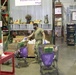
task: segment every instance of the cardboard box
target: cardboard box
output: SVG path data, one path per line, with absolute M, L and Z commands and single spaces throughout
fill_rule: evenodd
M 36 44 L 29 44 L 27 45 L 28 49 L 28 57 L 35 57 L 34 50 L 34 45 Z

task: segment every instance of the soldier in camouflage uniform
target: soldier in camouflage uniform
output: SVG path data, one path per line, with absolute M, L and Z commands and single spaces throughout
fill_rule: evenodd
M 36 58 L 39 58 L 39 50 L 38 49 L 39 45 L 42 45 L 43 41 L 44 38 L 45 40 L 45 34 L 43 29 L 41 28 L 39 28 L 37 23 L 34 23 L 33 25 L 34 29 L 33 33 L 27 37 L 29 38 L 33 36 L 34 36 L 35 40 L 35 52 Z

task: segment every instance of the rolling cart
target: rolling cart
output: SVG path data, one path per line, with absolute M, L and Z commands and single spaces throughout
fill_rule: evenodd
M 10 52 L 4 52 L 5 55 L 0 57 L 0 75 L 15 75 L 15 71 L 14 62 L 14 53 Z M 1 71 L 1 64 L 7 61 L 7 60 L 11 59 L 12 59 L 12 71 L 11 72 L 9 71 Z
M 52 45 L 48 44 L 47 45 L 43 45 L 39 47 L 40 61 L 40 74 L 43 75 L 49 75 L 54 74 L 55 75 L 59 75 L 58 68 L 58 63 L 57 65 L 58 60 L 58 56 L 59 48 L 58 50 L 57 46 Z

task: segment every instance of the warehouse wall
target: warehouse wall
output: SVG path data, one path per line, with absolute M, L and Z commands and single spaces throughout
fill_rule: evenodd
M 25 17 L 28 13 L 29 14 L 32 16 L 32 20 L 42 20 L 42 23 L 44 23 L 44 16 L 48 14 L 49 22 L 52 26 L 52 0 L 42 0 L 42 5 L 40 6 L 15 6 L 15 0 L 10 0 L 10 16 L 13 17 L 14 20 L 21 19 L 24 23 L 26 21 Z M 76 3 L 76 2 L 73 1 L 75 0 L 60 0 L 62 3 L 64 7 L 63 10 L 64 15 L 63 13 L 64 17 L 63 22 L 64 25 L 67 25 L 65 24 L 71 21 L 70 12 L 68 8 L 70 5 L 75 5 Z M 59 0 L 57 0 L 57 1 L 58 1 Z M 68 11 L 69 11 L 69 12 L 68 13 Z
M 44 16 L 47 15 L 48 15 L 49 23 L 52 24 L 52 0 L 42 0 L 42 5 L 40 6 L 15 6 L 15 0 L 10 0 L 10 16 L 13 17 L 14 20 L 20 19 L 25 22 L 26 21 L 25 18 L 26 15 L 29 14 L 32 16 L 32 20 L 42 20 L 42 24 L 44 21 Z

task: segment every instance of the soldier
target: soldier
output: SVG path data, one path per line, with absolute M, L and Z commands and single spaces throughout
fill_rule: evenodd
M 37 59 L 38 61 L 39 59 L 39 52 L 38 48 L 41 44 L 42 46 L 43 40 L 44 38 L 45 40 L 45 34 L 43 29 L 38 27 L 38 25 L 39 24 L 35 23 L 33 25 L 34 30 L 31 35 L 28 36 L 28 39 L 33 36 L 34 36 L 35 40 L 35 48 L 34 46 L 35 50 L 35 56 Z

